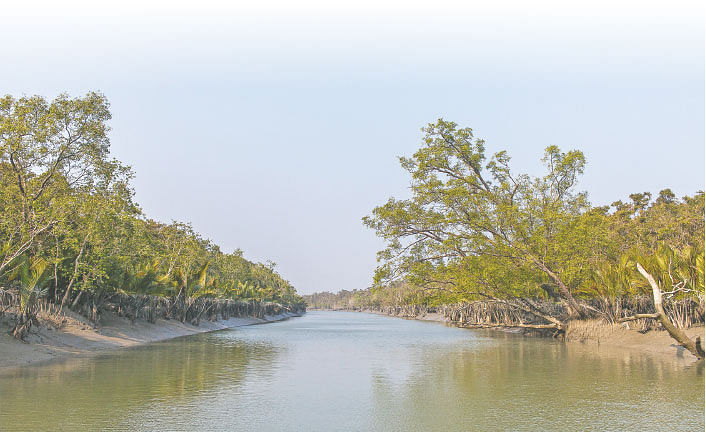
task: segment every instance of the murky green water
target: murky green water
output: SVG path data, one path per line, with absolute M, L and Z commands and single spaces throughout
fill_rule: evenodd
M 704 430 L 704 375 L 702 363 L 688 366 L 635 353 L 613 352 L 547 340 L 465 330 L 428 323 L 363 314 L 336 312 L 310 312 L 306 316 L 281 322 L 188 337 L 91 358 L 22 369 L 0 376 L 0 430 L 5 431 L 41 430 L 254 431 L 461 431 L 484 430 Z

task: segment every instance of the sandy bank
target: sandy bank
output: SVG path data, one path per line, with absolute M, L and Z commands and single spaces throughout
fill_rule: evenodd
M 678 346 L 666 331 L 655 330 L 644 333 L 635 330 L 624 324 L 610 324 L 600 320 L 572 321 L 567 331 L 566 341 L 571 344 L 580 344 L 613 355 L 621 351 L 647 354 L 680 361 L 691 362 L 699 361 L 682 347 Z M 429 313 L 415 317 L 390 315 L 382 312 L 374 311 L 361 311 L 361 312 L 406 319 L 425 321 L 440 322 L 450 326 L 456 326 L 454 322 L 449 322 L 443 315 L 436 313 Z M 702 340 L 706 340 L 705 327 L 701 325 L 684 330 L 691 339 L 701 336 Z M 500 331 L 512 333 L 522 333 L 521 329 L 508 327 L 508 328 L 485 329 L 482 331 Z
M 287 313 L 275 316 L 268 316 L 264 319 L 252 318 L 234 318 L 212 322 L 203 320 L 198 327 L 172 320 L 158 320 L 154 324 L 139 320 L 132 324 L 129 319 L 109 314 L 102 315 L 100 326 L 94 327 L 80 316 L 70 317 L 58 330 L 51 326 L 43 326 L 38 329 L 34 328 L 33 333 L 25 343 L 16 340 L 7 332 L 11 328 L 6 316 L 0 319 L 0 372 L 16 367 L 39 363 L 70 356 L 80 356 L 115 349 L 164 340 L 177 337 L 243 326 L 279 321 L 299 314 Z
M 600 320 L 570 321 L 567 331 L 566 339 L 570 342 L 579 343 L 601 347 L 608 347 L 612 349 L 632 350 L 689 361 L 697 361 L 696 357 L 677 344 L 665 330 L 654 330 L 643 333 L 633 329 L 627 324 L 610 324 Z M 699 325 L 683 330 L 693 340 L 700 335 L 702 340 L 706 340 L 703 325 Z

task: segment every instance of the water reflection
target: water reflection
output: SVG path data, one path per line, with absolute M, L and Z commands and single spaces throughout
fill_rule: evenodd
M 211 335 L 197 335 L 115 352 L 93 358 L 76 359 L 35 367 L 20 368 L 0 377 L 0 430 L 108 430 L 116 427 L 126 419 L 159 406 L 194 405 L 202 395 L 220 391 L 237 391 L 250 365 L 259 363 L 258 370 L 268 369 L 278 354 L 278 348 L 264 343 L 245 343 L 237 339 L 216 338 Z
M 184 338 L 95 358 L 19 370 L 11 376 L 0 376 L 0 430 L 89 430 L 359 431 L 576 430 L 704 430 L 703 364 L 691 366 L 642 354 L 497 333 L 464 330 L 433 323 L 424 323 L 363 314 L 314 312 L 290 321 Z
M 704 426 L 703 366 L 699 363 L 689 366 L 676 362 L 665 361 L 637 353 L 604 353 L 605 349 L 506 335 L 497 335 L 498 343 L 480 345 L 471 350 L 461 349 L 448 351 L 430 350 L 423 354 L 418 363 L 434 367 L 417 367 L 407 379 L 391 387 L 389 377 L 377 377 L 373 381 L 373 395 L 377 406 L 394 406 L 394 410 L 376 411 L 374 427 L 379 430 L 391 430 L 389 425 L 395 425 L 395 430 L 421 431 L 506 430 L 701 430 Z

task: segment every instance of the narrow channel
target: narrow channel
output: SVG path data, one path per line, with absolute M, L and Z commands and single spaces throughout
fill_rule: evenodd
M 704 430 L 703 362 L 690 365 L 636 352 L 618 351 L 509 334 L 455 328 L 436 323 L 414 321 L 362 313 L 317 311 L 286 321 L 190 336 L 86 358 L 20 368 L 0 376 L 0 430 L 62 430 L 243 431 L 322 431 L 617 430 Z

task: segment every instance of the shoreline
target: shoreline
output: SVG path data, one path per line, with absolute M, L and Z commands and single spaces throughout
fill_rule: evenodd
M 671 360 L 687 364 L 696 363 L 700 361 L 682 347 L 678 346 L 666 331 L 654 330 L 643 333 L 620 324 L 610 324 L 597 319 L 578 321 L 571 322 L 567 330 L 566 342 L 574 346 L 582 346 L 599 350 L 610 351 L 612 355 L 619 352 L 630 353 L 639 353 Z M 395 318 L 442 323 L 449 326 L 476 330 L 524 335 L 522 329 L 507 327 L 480 329 L 468 328 L 445 319 L 440 313 L 430 313 L 414 316 L 405 316 L 391 315 L 380 311 L 358 310 L 327 310 L 336 311 L 367 313 Z M 701 335 L 702 340 L 706 340 L 705 328 L 702 324 L 683 330 L 692 339 Z M 310 309 L 310 311 L 323 311 L 326 309 Z
M 177 321 L 158 319 L 154 324 L 138 319 L 133 325 L 129 319 L 106 313 L 99 327 L 94 327 L 80 316 L 70 317 L 60 330 L 48 325 L 42 325 L 28 338 L 28 342 L 20 342 L 7 333 L 8 321 L 0 319 L 0 326 L 3 330 L 0 334 L 0 375 L 18 368 L 54 362 L 73 357 L 86 357 L 123 348 L 133 347 L 180 337 L 246 326 L 270 323 L 301 316 L 301 313 L 286 313 L 267 317 L 263 319 L 251 317 L 233 317 L 226 320 L 200 322 L 199 327 Z M 606 349 L 615 352 L 640 353 L 687 363 L 693 363 L 699 361 L 676 344 L 666 332 L 653 330 L 646 333 L 641 333 L 621 325 L 613 325 L 596 320 L 573 322 L 568 328 L 566 341 L 572 345 Z M 460 328 L 465 328 L 448 320 L 437 312 L 414 316 L 396 316 L 377 311 L 312 309 L 308 311 L 338 311 L 364 313 L 411 320 L 433 322 Z M 689 337 L 704 336 L 704 326 L 695 326 L 685 330 Z M 509 328 L 481 329 L 522 335 L 522 330 Z
M 173 320 L 158 319 L 154 324 L 139 319 L 133 324 L 129 319 L 111 314 L 107 314 L 103 317 L 99 326 L 95 327 L 82 317 L 73 315 L 59 330 L 47 324 L 35 327 L 27 342 L 18 341 L 8 333 L 9 327 L 6 319 L 0 318 L 0 375 L 19 368 L 49 363 L 75 357 L 85 357 L 124 348 L 133 347 L 180 337 L 246 326 L 270 323 L 301 316 L 304 314 L 287 312 L 279 315 L 267 316 L 263 319 L 251 317 L 232 317 L 226 320 L 212 321 L 204 321 L 197 326 Z

